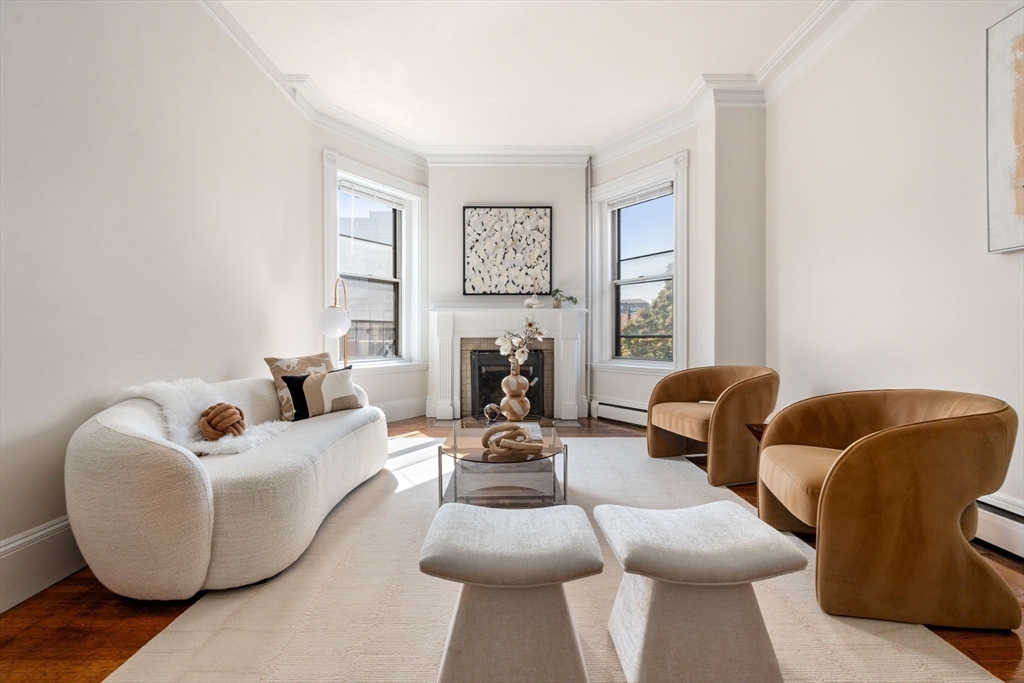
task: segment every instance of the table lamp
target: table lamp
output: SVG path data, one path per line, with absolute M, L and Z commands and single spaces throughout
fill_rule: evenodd
M 342 367 L 348 367 L 347 344 L 347 333 L 351 327 L 351 317 L 347 309 L 348 305 L 347 285 L 340 276 L 336 281 L 334 289 L 334 304 L 324 309 L 318 317 L 318 327 L 324 335 L 331 338 L 343 338 L 341 343 L 343 359 Z M 344 292 L 343 305 L 339 305 L 339 288 Z

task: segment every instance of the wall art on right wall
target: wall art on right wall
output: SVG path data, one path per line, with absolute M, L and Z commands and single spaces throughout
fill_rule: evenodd
M 987 32 L 987 116 L 988 192 L 988 252 L 1000 252 L 1024 248 L 1024 8 L 1021 8 L 989 28 Z

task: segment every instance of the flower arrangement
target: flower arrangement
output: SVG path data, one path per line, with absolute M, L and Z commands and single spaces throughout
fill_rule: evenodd
M 524 326 L 519 332 L 507 331 L 503 336 L 496 338 L 495 343 L 499 348 L 499 352 L 508 358 L 514 371 L 518 371 L 518 366 L 527 361 L 533 341 L 543 341 L 544 330 L 540 329 L 532 318 L 527 318 Z

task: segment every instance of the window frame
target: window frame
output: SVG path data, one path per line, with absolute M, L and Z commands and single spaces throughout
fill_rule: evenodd
M 385 361 L 402 358 L 403 343 L 402 336 L 402 309 L 403 293 L 402 268 L 403 262 L 401 229 L 405 219 L 406 211 L 403 204 L 403 208 L 390 207 L 392 212 L 392 245 L 393 257 L 391 278 L 343 271 L 339 262 L 336 276 L 345 279 L 349 285 L 353 280 L 395 285 L 394 303 L 395 309 L 394 324 L 395 328 L 394 343 L 395 353 L 392 357 L 376 356 L 355 356 L 349 351 L 349 361 L 361 363 Z M 344 184 L 356 184 L 339 178 L 336 196 L 345 190 Z M 337 232 L 335 250 L 339 250 L 341 233 Z M 368 242 L 373 242 L 352 235 L 350 239 Z M 366 320 L 371 325 L 376 321 Z M 357 191 L 364 189 L 356 186 Z M 353 319 L 353 325 L 357 321 Z
M 687 323 L 687 279 L 688 151 L 683 151 L 674 156 L 591 188 L 590 210 L 593 233 L 589 248 L 589 269 L 591 306 L 590 319 L 590 368 L 628 374 L 663 376 L 688 366 Z M 668 183 L 672 183 L 674 228 L 672 285 L 673 289 L 673 357 L 671 361 L 618 356 L 618 302 L 616 282 L 626 283 L 618 278 L 618 232 L 614 213 L 622 200 L 653 191 Z M 654 278 L 643 278 L 641 282 L 651 282 Z
M 614 340 L 612 360 L 620 360 L 665 363 L 674 363 L 675 351 L 675 334 L 645 335 L 638 335 L 634 337 L 648 339 L 669 338 L 673 340 L 673 358 L 668 360 L 625 356 L 621 353 L 622 330 L 621 323 L 621 288 L 628 285 L 655 282 L 671 281 L 674 289 L 675 267 L 671 274 L 647 277 L 643 276 L 625 279 L 621 277 L 621 268 L 624 261 L 671 253 L 675 263 L 675 240 L 673 240 L 673 249 L 650 253 L 624 259 L 621 256 L 621 210 L 633 206 L 667 196 L 673 196 L 673 224 L 676 225 L 674 200 L 675 188 L 673 184 L 672 192 L 609 209 L 610 213 L 609 219 L 613 237 L 612 272 Z M 675 325 L 675 301 L 673 297 L 673 329 Z
M 408 367 L 425 368 L 427 353 L 427 256 L 426 228 L 428 217 L 427 186 L 417 184 L 346 158 L 325 147 L 323 153 L 324 176 L 323 181 L 323 307 L 333 304 L 336 279 L 342 276 L 339 261 L 338 193 L 342 183 L 353 186 L 358 192 L 378 195 L 399 206 L 401 219 L 395 226 L 395 280 L 399 281 L 395 321 L 398 354 L 394 357 L 349 358 L 350 363 L 361 367 L 361 373 L 397 371 Z M 341 355 L 341 340 L 323 337 L 324 349 L 340 363 Z M 345 272 L 345 280 L 359 279 L 368 280 L 383 279 Z

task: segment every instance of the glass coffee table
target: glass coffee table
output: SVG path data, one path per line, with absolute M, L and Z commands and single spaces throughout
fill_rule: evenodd
M 509 455 L 498 455 L 483 445 L 481 439 L 488 428 L 508 422 L 502 418 L 493 422 L 482 416 L 465 418 L 455 421 L 450 435 L 438 449 L 438 483 L 439 505 L 452 502 L 498 507 L 540 507 L 566 503 L 568 448 L 560 439 L 551 419 L 531 415 L 515 424 L 529 430 L 533 441 L 542 444 L 541 453 L 513 453 Z M 446 483 L 443 466 L 445 458 L 452 458 L 454 466 Z M 561 456 L 562 472 L 561 483 L 557 478 L 556 459 Z

